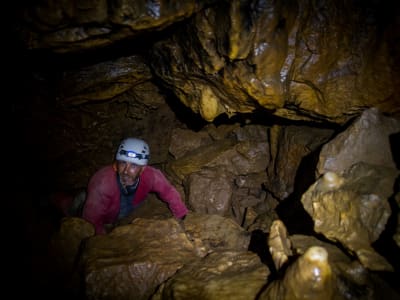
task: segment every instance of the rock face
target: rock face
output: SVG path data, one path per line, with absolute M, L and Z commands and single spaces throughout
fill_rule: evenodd
M 340 242 L 346 247 L 355 252 L 359 255 L 359 259 L 368 267 L 374 270 L 392 270 L 392 268 L 384 259 L 380 258 L 370 246 L 379 236 L 383 230 L 391 213 L 390 207 L 386 198 L 381 198 L 375 194 L 357 191 L 358 184 L 353 182 L 359 180 L 358 176 L 342 178 L 333 173 L 328 172 L 318 181 L 303 195 L 302 200 L 305 208 L 313 218 L 315 231 L 323 234 L 329 239 Z M 371 185 L 372 181 L 364 183 L 360 182 L 359 185 Z
M 328 253 L 323 247 L 317 246 L 310 247 L 294 264 L 293 263 L 286 272 L 284 278 L 280 281 L 274 281 L 265 291 L 261 293 L 260 298 L 264 300 L 271 299 L 293 300 L 308 299 L 338 299 L 334 297 L 334 282 L 333 273 L 329 264 L 328 257 Z
M 387 117 L 375 108 L 364 110 L 362 114 L 355 120 L 352 123 L 346 131 L 338 135 L 335 139 L 323 146 L 321 150 L 320 159 L 317 168 L 317 176 L 330 171 L 340 174 L 348 170 L 354 165 L 360 162 L 367 162 L 368 164 L 377 165 L 391 169 L 396 169 L 396 165 L 394 159 L 394 155 L 390 141 L 394 135 L 400 131 L 400 123 L 398 119 Z
M 327 1 L 320 5 L 314 5 L 309 1 L 282 1 L 266 4 L 234 1 L 229 4 L 222 3 L 198 13 L 186 30 L 176 34 L 166 41 L 161 41 L 155 45 L 153 67 L 158 75 L 171 86 L 184 104 L 202 115 L 204 119 L 211 121 L 222 113 L 229 114 L 251 112 L 259 105 L 285 118 L 321 121 L 328 120 L 332 122 L 343 123 L 360 111 L 360 107 L 383 106 L 392 106 L 391 111 L 398 110 L 393 105 L 399 98 L 388 100 L 395 92 L 390 69 L 394 68 L 386 57 L 388 46 L 374 35 L 379 34 L 371 23 L 365 23 L 368 17 L 373 17 L 352 1 L 343 2 Z M 381 77 L 374 77 L 379 73 Z
M 259 257 L 255 254 L 250 252 L 226 251 L 220 252 L 213 252 L 202 260 L 186 266 L 178 271 L 174 277 L 164 283 L 156 293 L 151 298 L 152 300 L 187 299 L 233 299 L 237 300 L 242 299 L 254 299 L 259 291 L 265 285 L 265 279 L 269 274 L 268 268 L 260 262 Z
M 189 17 L 204 6 L 209 0 L 199 4 L 195 1 L 149 1 L 145 0 L 135 1 L 126 1 L 88 0 L 90 1 L 57 2 L 47 1 L 25 6 L 21 11 L 20 16 L 22 20 L 21 33 L 28 48 L 35 49 L 45 49 L 50 48 L 54 51 L 63 53 L 79 51 L 83 49 L 99 48 L 136 35 L 144 31 L 150 31 L 159 30 L 179 21 Z
M 137 219 L 130 225 L 120 226 L 109 235 L 90 239 L 86 244 L 81 263 L 83 265 L 85 277 L 86 295 L 88 299 L 147 299 L 153 293 L 157 286 L 171 276 L 186 263 L 197 257 L 193 244 L 188 241 L 187 237 L 174 219 L 149 221 Z M 168 245 L 168 247 L 161 246 Z
M 231 116 L 237 113 L 249 113 L 261 108 L 267 109 L 275 115 L 294 120 L 326 121 L 343 124 L 367 107 L 379 107 L 383 112 L 394 113 L 399 111 L 399 71 L 396 65 L 398 58 L 394 42 L 398 36 L 396 29 L 395 1 L 382 3 L 351 1 L 326 1 L 316 4 L 309 0 L 266 2 L 242 1 L 113 1 L 85 1 L 85 3 L 44 1 L 39 4 L 20 8 L 22 18 L 17 21 L 17 32 L 24 47 L 30 49 L 47 49 L 59 53 L 77 53 L 87 50 L 98 49 L 145 34 L 155 41 L 144 45 L 138 40 L 125 46 L 135 51 L 146 54 L 156 79 L 173 92 L 188 107 L 210 122 L 222 114 Z M 128 80 L 123 83 L 115 82 L 115 92 L 127 91 L 136 80 Z M 116 66 L 108 68 L 128 71 L 116 60 Z M 97 101 L 106 97 L 106 92 L 101 96 L 97 94 L 96 100 L 92 97 L 85 99 Z M 169 26 L 167 34 L 161 36 L 156 33 Z M 179 23 L 177 27 L 170 26 Z
M 317 167 L 319 172 L 323 174 L 303 195 L 301 200 L 307 212 L 313 217 L 315 230 L 323 234 L 329 239 L 341 242 L 344 246 L 357 253 L 361 262 L 367 267 L 378 270 L 392 270 L 391 266 L 372 249 L 370 245 L 377 240 L 384 229 L 392 212 L 388 199 L 396 193 L 396 180 L 399 176 L 399 172 L 394 163 L 389 142 L 392 134 L 400 131 L 400 124 L 399 120 L 386 117 L 374 109 L 364 110 L 362 115 L 353 122 L 346 131 L 341 133 L 321 148 L 320 159 Z

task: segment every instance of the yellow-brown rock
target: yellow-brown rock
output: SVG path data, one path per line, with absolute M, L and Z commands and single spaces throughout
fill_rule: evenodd
M 259 299 L 264 300 L 317 300 L 324 299 L 328 300 L 335 299 L 334 286 L 334 277 L 328 259 L 328 253 L 323 247 L 317 246 L 312 246 L 301 256 L 293 264 L 289 266 L 284 275 L 283 279 L 274 281 L 269 285 L 266 290 L 262 292 Z

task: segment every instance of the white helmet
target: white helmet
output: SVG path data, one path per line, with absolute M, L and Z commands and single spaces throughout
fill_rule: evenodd
M 144 141 L 140 139 L 134 138 L 125 138 L 121 143 L 116 154 L 116 160 L 124 161 L 133 163 L 137 165 L 143 166 L 147 165 L 149 158 L 150 154 L 150 150 L 148 144 Z

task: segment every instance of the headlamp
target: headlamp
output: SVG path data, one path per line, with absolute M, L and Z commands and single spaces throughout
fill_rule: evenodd
M 119 152 L 120 155 L 122 155 L 126 156 L 130 158 L 137 158 L 138 160 L 145 159 L 149 159 L 149 155 L 144 155 L 140 153 L 137 153 L 133 151 L 128 151 L 121 149 Z

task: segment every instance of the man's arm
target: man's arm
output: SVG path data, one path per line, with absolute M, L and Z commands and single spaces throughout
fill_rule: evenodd
M 88 193 L 84 208 L 83 207 L 83 212 L 82 216 L 85 220 L 89 222 L 95 227 L 95 231 L 96 235 L 99 234 L 106 234 L 106 231 L 104 227 L 104 213 L 105 209 L 103 204 L 102 197 L 96 190 L 92 191 Z
M 115 181 L 115 171 L 111 168 L 104 168 L 99 171 L 90 179 L 87 190 L 87 197 L 83 211 L 82 217 L 89 222 L 95 227 L 96 234 L 105 234 L 106 232 L 104 225 L 109 223 L 113 223 L 118 213 L 119 205 L 119 196 L 116 190 L 117 185 Z
M 185 204 L 182 199 L 180 194 L 174 186 L 172 185 L 161 171 L 153 168 L 153 189 L 163 201 L 167 203 L 172 213 L 177 219 L 181 219 L 185 217 L 188 212 L 188 210 Z

